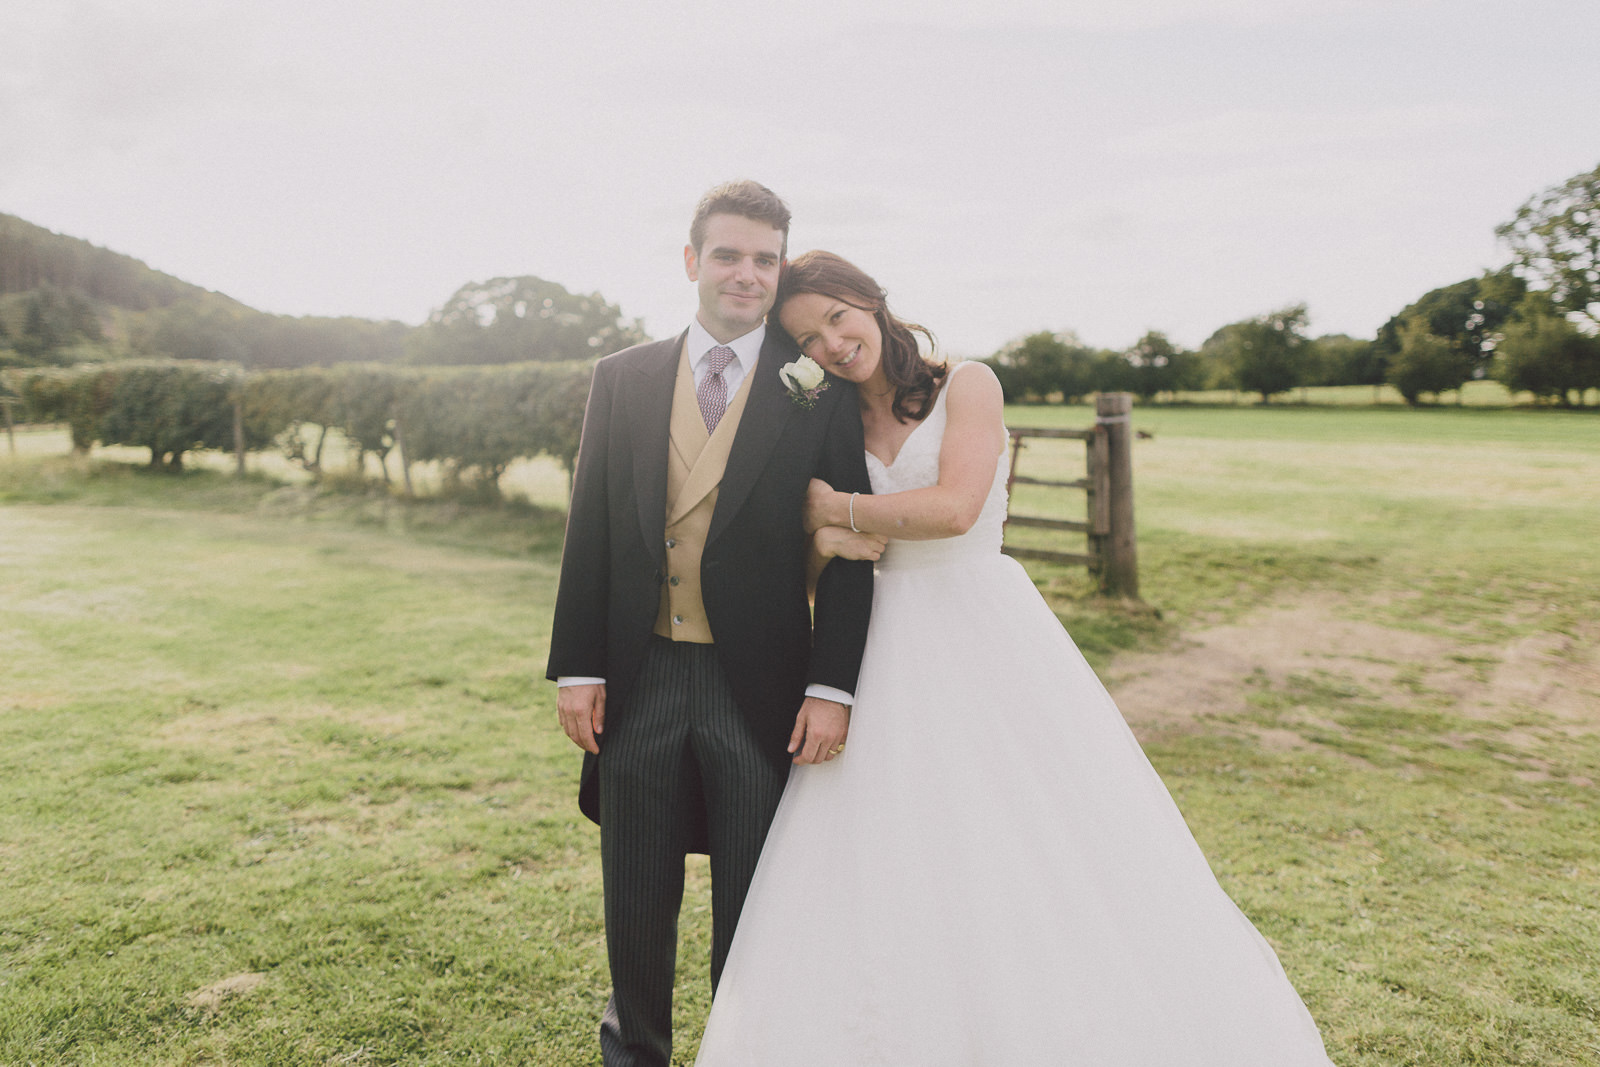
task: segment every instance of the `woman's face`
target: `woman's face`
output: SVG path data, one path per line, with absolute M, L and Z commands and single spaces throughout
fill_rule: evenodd
M 801 293 L 787 300 L 780 311 L 780 324 L 795 340 L 800 350 L 828 371 L 844 379 L 859 383 L 866 382 L 880 371 L 882 333 L 873 315 L 841 300 L 815 293 Z

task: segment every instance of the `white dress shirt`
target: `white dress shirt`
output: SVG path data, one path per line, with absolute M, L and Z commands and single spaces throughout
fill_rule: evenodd
M 765 336 L 765 323 L 760 324 L 747 333 L 725 344 L 714 339 L 696 318 L 691 323 L 685 343 L 697 391 L 703 383 L 708 371 L 706 356 L 712 348 L 721 346 L 731 349 L 735 355 L 723 372 L 726 394 L 730 403 L 742 382 L 755 368 Z

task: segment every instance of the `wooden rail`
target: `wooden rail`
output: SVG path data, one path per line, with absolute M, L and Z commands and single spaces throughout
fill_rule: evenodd
M 1131 426 L 1132 394 L 1116 393 L 1098 396 L 1096 403 L 1096 425 L 1089 429 L 1011 428 L 1012 457 L 1007 493 L 1019 485 L 1078 490 L 1086 492 L 1086 516 L 1083 521 L 1008 514 L 1006 525 L 1086 535 L 1088 551 L 1080 553 L 1005 545 L 1004 552 L 1017 558 L 1084 566 L 1097 577 L 1102 594 L 1138 599 L 1137 556 L 1132 497 Z M 1027 438 L 1080 440 L 1086 443 L 1086 477 L 1081 479 L 1040 478 L 1017 473 Z

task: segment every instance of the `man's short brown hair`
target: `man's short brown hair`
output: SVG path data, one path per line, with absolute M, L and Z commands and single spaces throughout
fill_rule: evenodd
M 715 214 L 730 214 L 766 223 L 783 234 L 783 252 L 786 256 L 787 243 L 791 214 L 784 202 L 768 188 L 751 180 L 737 180 L 722 184 L 708 191 L 699 202 L 690 228 L 690 244 L 698 256 L 705 238 L 708 218 Z

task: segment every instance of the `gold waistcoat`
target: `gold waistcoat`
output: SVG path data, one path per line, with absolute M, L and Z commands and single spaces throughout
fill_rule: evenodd
M 701 589 L 701 560 L 722 479 L 754 373 L 747 372 L 714 433 L 708 435 L 698 404 L 692 368 L 686 349 L 681 351 L 673 398 L 669 437 L 665 531 L 667 564 L 654 633 L 674 640 L 708 644 L 714 641 L 704 607 Z

